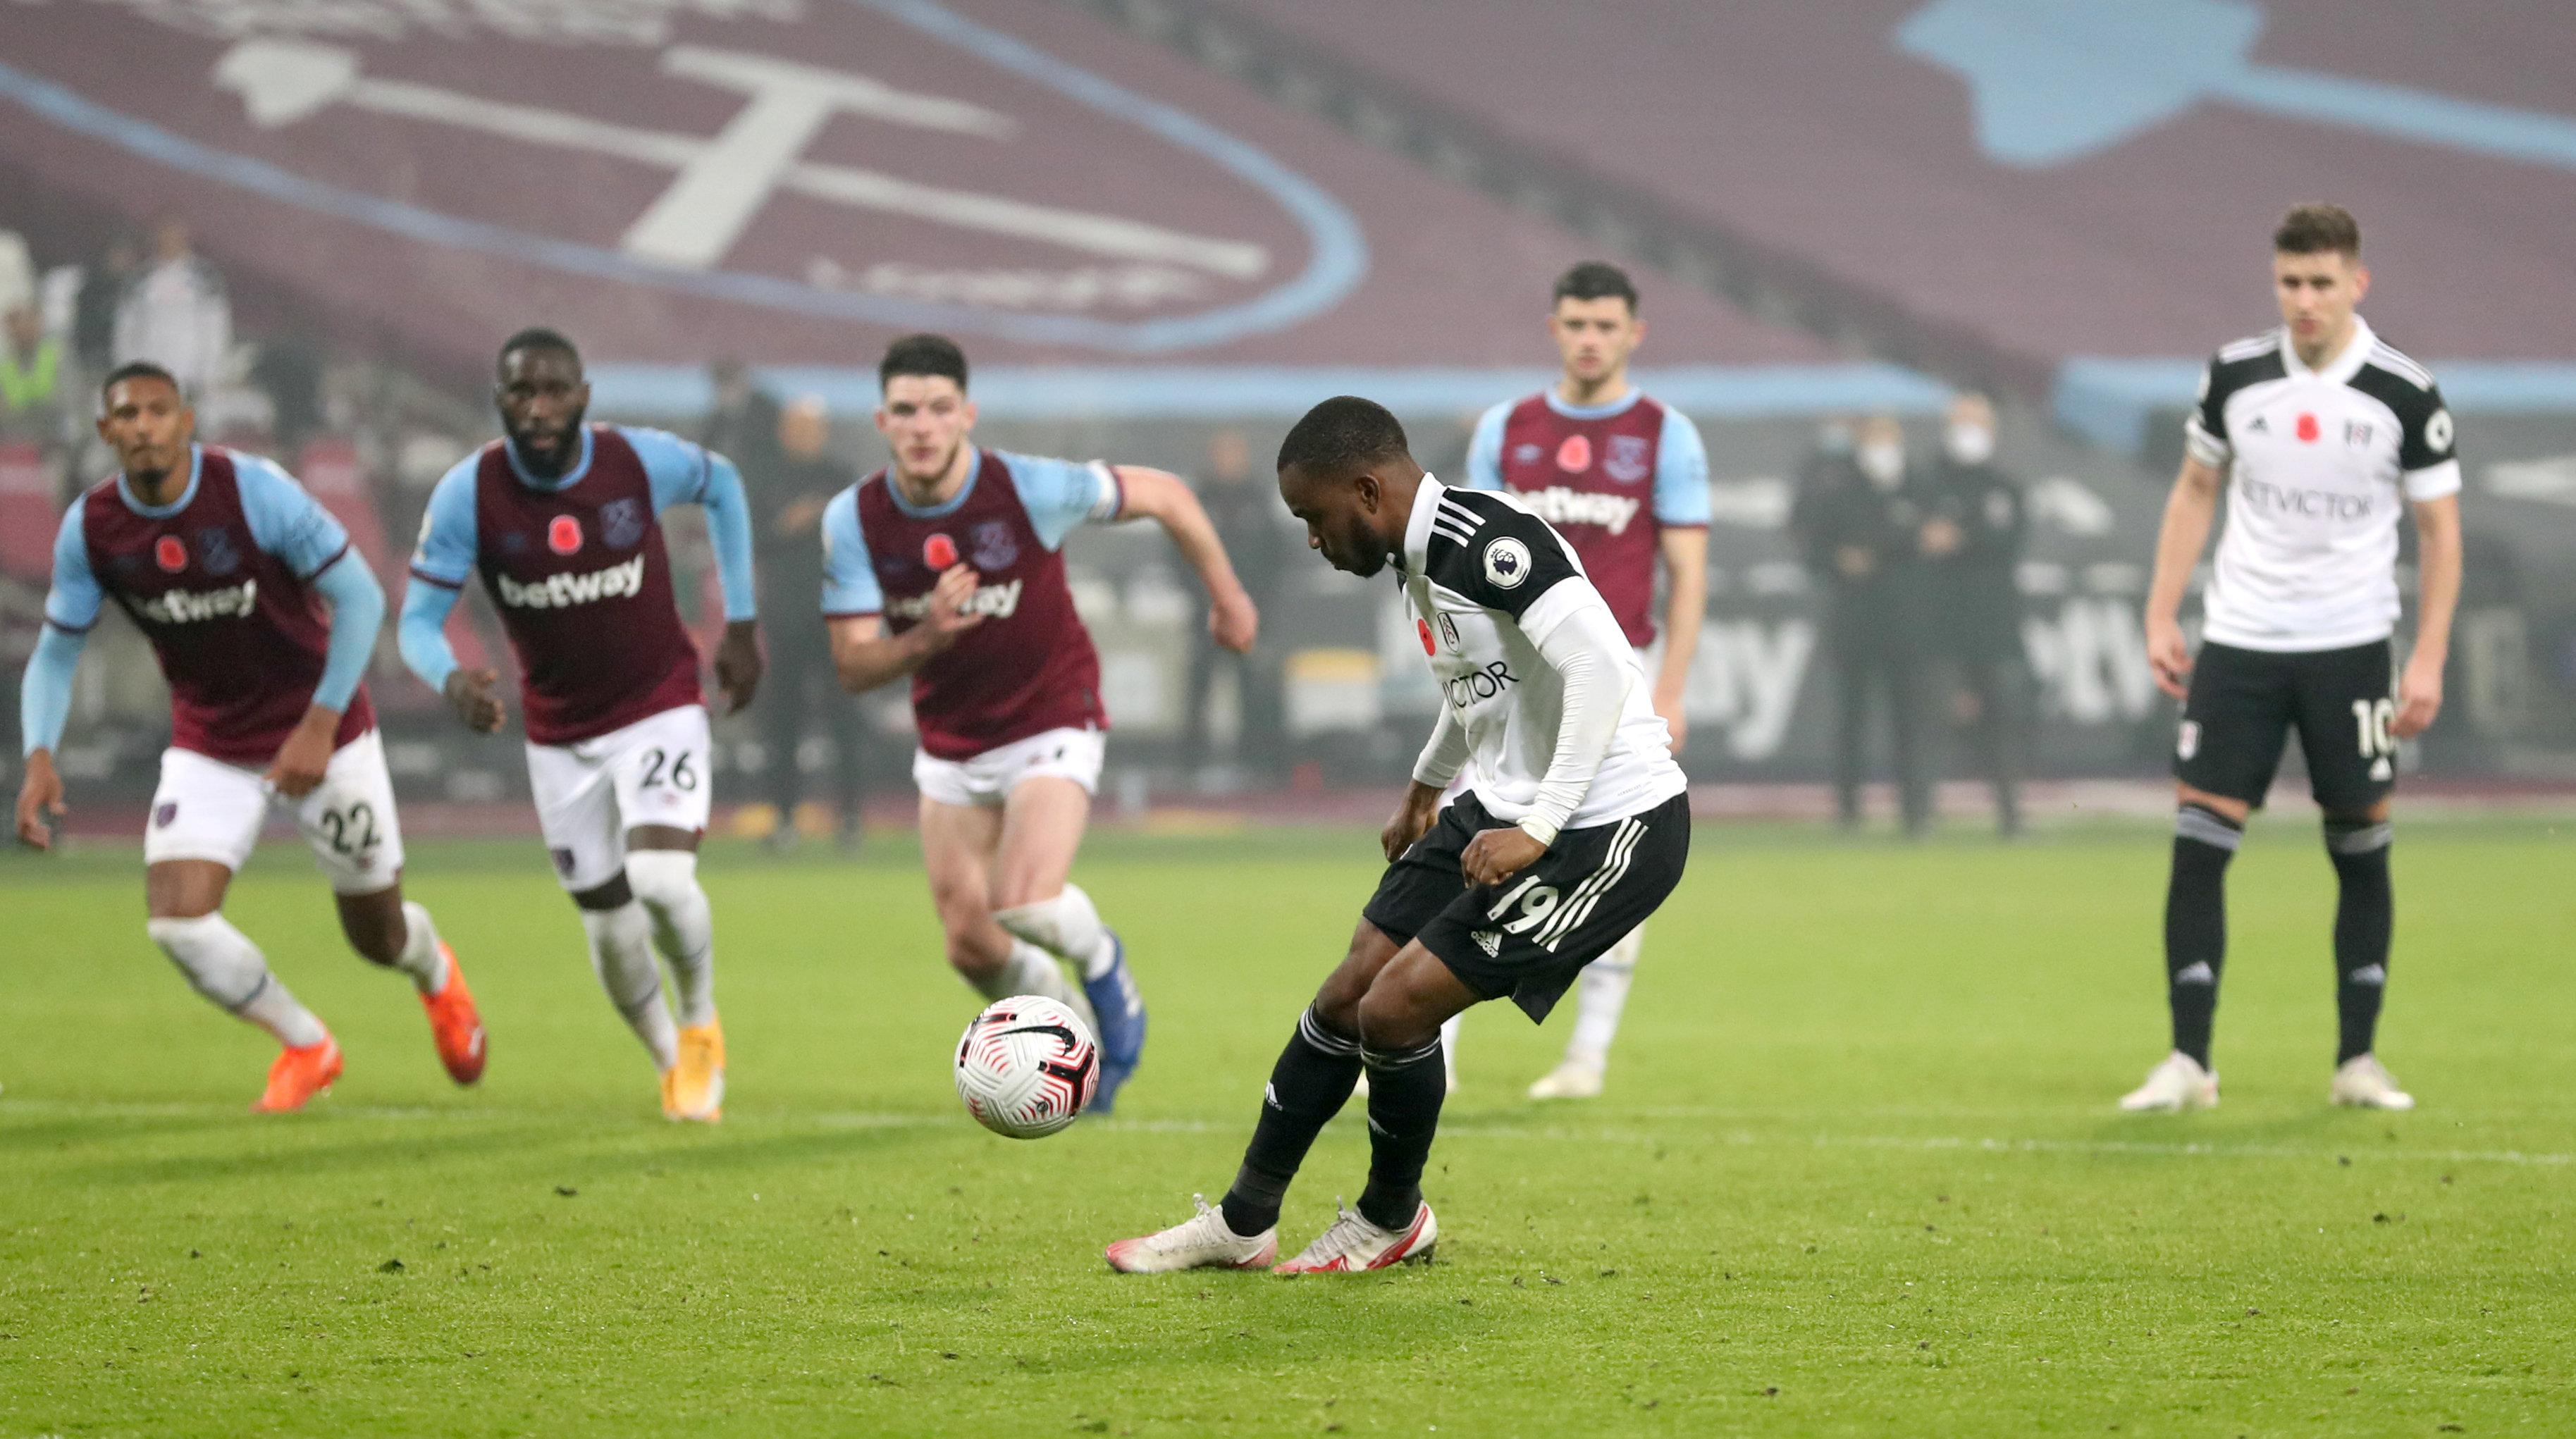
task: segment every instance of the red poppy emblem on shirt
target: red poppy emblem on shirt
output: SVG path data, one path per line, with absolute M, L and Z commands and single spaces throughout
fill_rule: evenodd
M 1561 444 L 1556 454 L 1556 463 L 1560 469 L 1572 473 L 1579 473 L 1589 468 L 1592 462 L 1592 448 L 1588 436 L 1579 433 L 1568 436 Z
M 2296 433 L 2299 440 L 2310 443 L 2316 442 L 2320 438 L 2321 426 L 2317 416 L 2311 413 L 2302 413 L 2298 418 L 2296 425 Z
M 923 557 L 925 565 L 934 572 L 944 572 L 959 563 L 959 550 L 953 538 L 946 533 L 934 533 L 924 542 Z
M 188 561 L 187 550 L 182 540 L 172 535 L 162 535 L 156 541 L 154 547 L 154 558 L 160 569 L 169 573 L 178 573 L 186 568 Z
M 1435 651 L 1434 640 L 1429 622 L 1417 619 L 1417 628 L 1421 644 L 1425 651 L 1426 655 L 1433 655 Z
M 547 532 L 547 542 L 550 549 L 558 555 L 571 555 L 581 548 L 583 538 L 580 523 L 574 516 L 560 515 L 550 521 Z

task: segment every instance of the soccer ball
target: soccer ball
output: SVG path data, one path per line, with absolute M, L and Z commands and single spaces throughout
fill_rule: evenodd
M 1071 1008 L 1054 1000 L 1034 995 L 1005 998 L 989 1006 L 966 1027 L 954 1059 L 955 1087 L 970 1114 L 987 1129 L 1012 1138 L 1033 1139 L 1053 1134 L 1070 1125 L 1094 1097 L 1101 1070 L 1096 1042 L 1087 1025 Z

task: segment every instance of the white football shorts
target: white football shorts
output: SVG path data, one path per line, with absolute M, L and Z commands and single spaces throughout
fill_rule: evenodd
M 298 801 L 276 793 L 259 770 L 233 765 L 178 747 L 165 749 L 145 838 L 146 865 L 177 860 L 208 860 L 238 872 L 249 859 L 272 807 L 292 809 L 296 824 L 336 894 L 373 894 L 395 885 L 404 862 L 404 851 L 380 732 L 372 728 L 332 753 L 321 784 Z
M 1001 806 L 1015 786 L 1027 779 L 1050 776 L 1070 779 L 1095 795 L 1105 755 L 1105 730 L 1068 727 L 1054 729 L 987 751 L 963 761 L 942 760 L 917 749 L 912 774 L 923 798 L 954 806 Z
M 702 833 L 708 825 L 711 803 L 711 732 L 707 709 L 695 704 L 673 707 L 606 734 L 562 746 L 526 744 L 527 763 L 541 830 L 561 886 L 574 894 L 604 885 L 624 872 L 627 831 L 642 826 L 662 826 Z

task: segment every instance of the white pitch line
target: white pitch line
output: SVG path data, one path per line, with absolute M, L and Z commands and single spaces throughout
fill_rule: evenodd
M 2493 1150 L 2378 1148 L 2360 1144 L 2331 1148 L 2187 1141 L 2171 1142 L 1946 1136 L 1760 1135 L 1739 1131 L 1696 1142 L 1736 1148 L 1863 1148 L 1997 1154 L 2130 1154 L 2187 1158 L 2274 1158 L 2328 1161 L 2352 1155 L 2431 1162 L 2551 1166 L 2576 1165 L 2576 1153 Z M 1550 1143 L 1615 1143 L 1687 1148 L 1694 1142 L 1667 1132 L 1487 1124 L 1470 1120 L 1442 1126 L 1442 1139 L 1533 1140 Z M 0 1099 L 0 1122 L 19 1113 L 99 1118 L 240 1117 L 244 1110 L 212 1104 Z M 965 1128 L 963 1116 L 877 1111 L 737 1113 L 727 1119 L 727 1127 Z M 558 1124 L 579 1122 L 558 1112 L 469 1107 L 327 1106 L 318 1115 L 370 1119 L 500 1120 Z M 1090 1120 L 1091 1127 L 1125 1134 L 1237 1134 L 1245 1127 L 1237 1121 L 1177 1119 L 1113 1119 Z M 619 1132 L 605 1126 L 597 1131 L 604 1136 Z

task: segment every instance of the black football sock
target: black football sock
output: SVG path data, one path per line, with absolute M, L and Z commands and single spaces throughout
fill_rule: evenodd
M 2226 944 L 2224 874 L 2243 838 L 2242 826 L 2201 805 L 2185 803 L 2177 812 L 2165 922 L 2165 945 L 2174 1048 L 2208 1069 L 2213 1021 Z
M 1221 1203 L 1227 1225 L 1238 1236 L 1252 1237 L 1276 1226 L 1283 1197 L 1317 1135 L 1349 1099 L 1362 1069 L 1359 1042 L 1330 1030 L 1311 1007 L 1301 1016 L 1295 1033 L 1282 1052 L 1265 1089 L 1263 1108 L 1237 1177 Z
M 2324 822 L 2325 844 L 2339 879 L 2339 899 L 2333 937 L 2339 1022 L 2338 1066 L 2372 1050 L 2385 987 L 2393 923 L 2393 895 L 2388 862 L 2392 827 L 2386 822 L 2328 820 Z
M 1372 1152 L 1371 1174 L 1356 1207 L 1362 1216 L 1383 1229 L 1402 1230 L 1411 1224 L 1421 1203 L 1420 1181 L 1436 1131 L 1448 1084 L 1441 1042 L 1436 1032 L 1427 1044 L 1401 1053 L 1364 1052 L 1371 1083 L 1368 1112 Z

